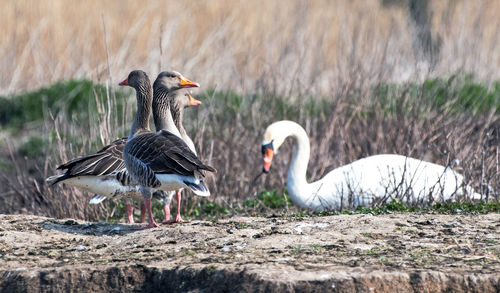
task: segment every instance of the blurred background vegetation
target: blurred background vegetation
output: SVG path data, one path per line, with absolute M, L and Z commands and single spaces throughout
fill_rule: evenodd
M 292 144 L 287 142 L 276 158 L 270 174 L 254 180 L 261 170 L 260 142 L 265 127 L 276 120 L 291 119 L 303 125 L 310 136 L 312 151 L 308 179 L 316 180 L 332 169 L 369 155 L 384 153 L 397 153 L 452 167 L 465 176 L 472 186 L 486 198 L 498 200 L 500 108 L 500 52 L 498 11 L 500 3 L 496 1 L 416 1 L 412 0 L 334 1 L 289 1 L 285 7 L 277 1 L 240 1 L 220 0 L 180 2 L 95 1 L 88 3 L 76 1 L 6 1 L 0 3 L 4 16 L 0 21 L 0 32 L 4 37 L 0 46 L 0 213 L 26 213 L 91 220 L 121 220 L 124 210 L 121 202 L 107 202 L 98 206 L 88 206 L 89 194 L 64 186 L 47 187 L 43 179 L 54 174 L 57 165 L 74 157 L 93 152 L 118 137 L 126 136 L 135 110 L 134 91 L 116 86 L 132 69 L 144 69 L 153 80 L 160 71 L 174 68 L 203 86 L 193 93 L 204 105 L 186 110 L 185 125 L 202 158 L 219 170 L 209 181 L 213 196 L 208 201 L 187 195 L 184 210 L 189 217 L 207 217 L 280 211 L 300 213 L 290 202 L 284 187 Z

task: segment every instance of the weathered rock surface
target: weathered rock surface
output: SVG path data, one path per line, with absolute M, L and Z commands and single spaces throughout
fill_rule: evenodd
M 192 221 L 184 224 L 168 225 L 149 230 L 136 230 L 133 225 L 82 222 L 68 219 L 60 220 L 34 216 L 14 215 L 0 215 L 0 292 L 142 292 L 155 291 L 234 292 L 238 291 L 309 292 L 500 292 L 500 214 L 474 215 L 405 214 L 380 215 L 349 215 L 302 218 L 256 218 L 238 217 L 216 221 Z

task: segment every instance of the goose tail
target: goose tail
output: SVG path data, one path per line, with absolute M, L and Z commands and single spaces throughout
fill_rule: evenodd
M 51 176 L 45 179 L 46 183 L 52 185 L 54 185 L 68 178 L 67 174 L 59 174 L 61 175 L 57 175 Z
M 168 191 L 168 192 L 161 190 L 155 190 L 153 193 L 152 197 L 162 202 L 163 206 L 170 205 L 171 202 L 174 195 L 175 195 L 176 191 Z
M 186 181 L 183 181 L 186 186 L 194 193 L 199 196 L 206 197 L 210 196 L 210 192 L 204 181 L 201 179 L 197 180 L 199 181 L 198 183 L 185 180 Z
M 89 204 L 98 204 L 105 200 L 106 198 L 106 196 L 98 195 L 100 194 L 96 194 L 89 200 Z

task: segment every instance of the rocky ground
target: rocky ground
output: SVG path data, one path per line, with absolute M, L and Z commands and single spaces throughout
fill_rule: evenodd
M 174 291 L 216 292 L 257 291 L 343 292 L 500 292 L 500 214 L 472 215 L 447 215 L 402 213 L 385 215 L 347 215 L 303 218 L 283 217 L 258 218 L 236 217 L 215 221 L 192 221 L 181 224 L 166 225 L 150 230 L 138 230 L 132 225 L 82 222 L 69 219 L 59 220 L 35 216 L 15 215 L 0 215 L 0 292 L 99 292 Z

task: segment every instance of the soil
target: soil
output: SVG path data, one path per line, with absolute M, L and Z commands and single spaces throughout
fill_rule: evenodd
M 214 221 L 202 221 L 194 220 L 180 224 L 165 225 L 149 230 L 136 230 L 137 225 L 97 223 L 22 215 L 0 215 L 0 292 L 123 292 L 156 291 L 235 292 L 239 291 L 340 292 L 500 292 L 500 214 L 470 215 L 447 215 L 402 213 L 383 215 L 347 215 L 299 218 L 289 217 L 236 217 Z

